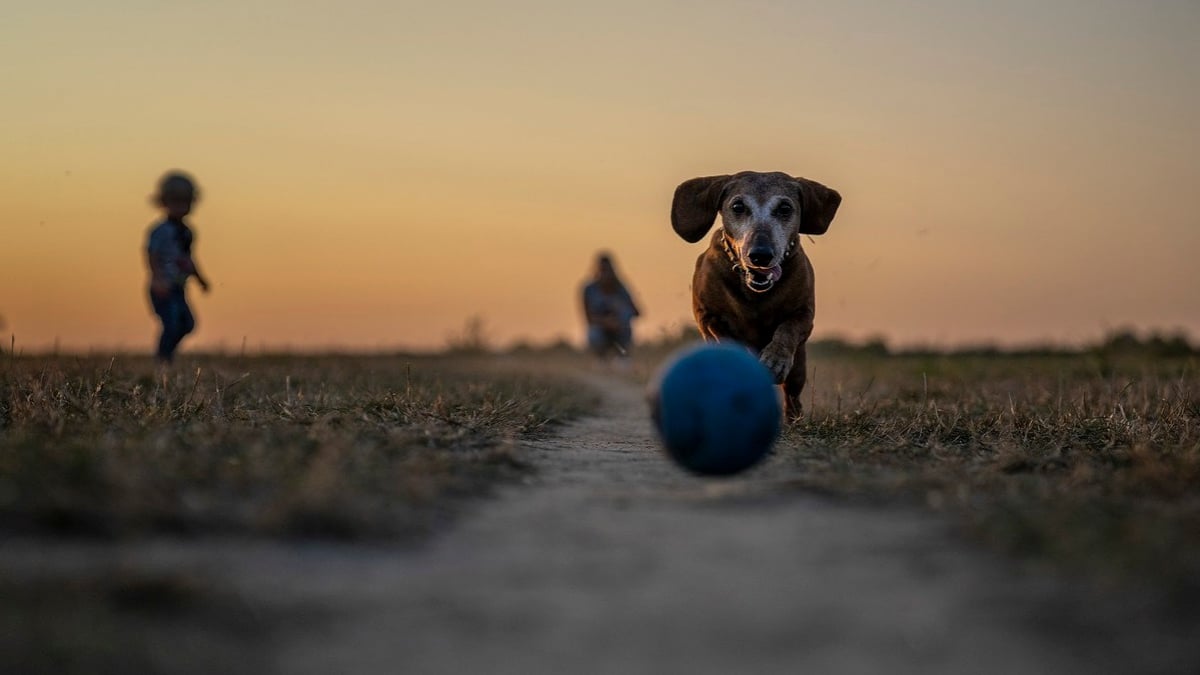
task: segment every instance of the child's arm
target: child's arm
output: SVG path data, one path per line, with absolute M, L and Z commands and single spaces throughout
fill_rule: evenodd
M 201 272 L 193 257 L 189 257 L 189 264 L 191 269 L 191 273 L 194 275 L 202 290 L 206 293 L 210 291 L 210 285 L 207 279 Z

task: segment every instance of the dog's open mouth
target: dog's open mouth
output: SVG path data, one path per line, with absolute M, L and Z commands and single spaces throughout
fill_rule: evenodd
M 752 290 L 756 292 L 764 292 L 772 288 L 782 275 L 782 267 L 778 265 L 768 268 L 745 267 L 745 283 Z

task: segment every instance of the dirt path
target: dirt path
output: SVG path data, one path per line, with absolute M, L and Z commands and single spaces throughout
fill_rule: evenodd
M 263 616 L 292 618 L 257 647 L 263 664 L 282 673 L 1196 673 L 1196 652 L 1181 628 L 1165 634 L 1147 620 L 1152 610 L 1115 594 L 1097 595 L 1044 575 L 1017 572 L 1013 564 L 970 549 L 932 515 L 838 504 L 786 488 L 788 468 L 780 461 L 733 480 L 709 481 L 686 476 L 663 459 L 652 436 L 639 389 L 621 380 L 594 377 L 606 400 L 598 416 L 580 421 L 530 450 L 540 471 L 528 484 L 504 488 L 496 499 L 481 502 L 449 531 L 416 550 L 317 545 L 142 546 L 134 555 L 140 566 L 194 566 L 232 582 L 246 605 Z
M 638 389 L 615 379 L 593 378 L 605 395 L 604 410 L 533 449 L 540 471 L 535 484 L 510 488 L 419 554 L 340 561 L 350 570 L 307 589 L 344 618 L 329 638 L 292 643 L 282 652 L 282 671 L 294 673 L 369 672 L 488 673 L 1015 673 L 1188 672 L 1181 660 L 1192 648 L 1139 622 L 1137 607 L 1121 607 L 1118 598 L 1094 599 L 1045 577 L 1018 576 L 1003 562 L 969 550 L 938 520 L 918 514 L 839 506 L 782 490 L 777 466 L 768 465 L 736 480 L 704 481 L 683 474 L 661 458 Z M 272 575 L 255 583 L 268 597 L 317 570 L 298 569 L 291 575 Z

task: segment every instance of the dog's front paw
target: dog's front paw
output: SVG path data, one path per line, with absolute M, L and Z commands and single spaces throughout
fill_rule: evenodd
M 794 360 L 794 351 L 779 348 L 770 343 L 761 353 L 760 360 L 772 375 L 776 384 L 782 384 L 791 370 Z

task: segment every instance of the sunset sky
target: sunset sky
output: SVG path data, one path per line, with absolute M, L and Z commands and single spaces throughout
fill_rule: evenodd
M 843 193 L 843 206 L 827 235 L 803 243 L 817 270 L 817 335 L 886 335 L 898 343 L 1078 341 L 1123 324 L 1200 332 L 1200 7 L 1194 0 L 738 2 L 251 2 L 72 1 L 7 4 L 0 34 L 0 315 L 21 346 L 150 348 L 157 332 L 145 295 L 144 236 L 157 214 L 147 200 L 161 172 L 180 167 L 196 175 L 205 196 L 192 217 L 198 259 L 216 286 L 210 296 L 191 293 L 200 331 L 185 346 L 423 348 L 439 346 L 472 315 L 483 316 L 496 340 L 581 338 L 577 293 L 597 249 L 610 249 L 644 309 L 642 337 L 690 320 L 689 277 L 702 244 L 689 245 L 671 232 L 668 215 L 673 188 L 685 178 L 747 169 L 784 171 L 823 182 Z

